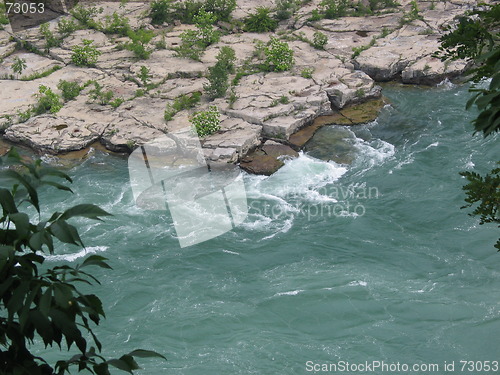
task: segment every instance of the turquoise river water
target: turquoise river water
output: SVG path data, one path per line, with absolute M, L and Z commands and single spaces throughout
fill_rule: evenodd
M 109 358 L 140 347 L 163 353 L 169 361 L 143 359 L 140 374 L 199 375 L 349 373 L 491 374 L 500 358 L 500 256 L 493 247 L 499 232 L 494 226 L 481 226 L 460 207 L 464 204 L 463 179 L 458 172 L 473 169 L 486 173 L 499 158 L 497 137 L 472 136 L 471 113 L 463 109 L 469 94 L 466 87 L 444 85 L 433 88 L 389 86 L 383 90 L 391 102 L 374 122 L 346 130 L 333 126 L 322 129 L 324 138 L 331 137 L 350 165 L 317 159 L 313 155 L 328 159 L 328 147 L 314 145 L 271 177 L 244 175 L 250 212 L 243 224 L 222 236 L 191 247 L 180 248 L 170 216 L 162 211 L 143 211 L 134 205 L 125 158 L 96 153 L 77 167 L 67 170 L 74 179 L 74 195 L 50 191 L 43 193 L 46 210 L 86 202 L 96 203 L 114 215 L 101 223 L 78 221 L 87 250 L 65 248 L 48 259 L 49 264 L 80 262 L 86 253 L 97 253 L 107 257 L 114 270 L 92 270 L 103 284 L 93 289 L 103 300 L 108 317 L 96 331 Z M 43 353 L 52 359 L 68 357 L 51 348 Z M 476 362 L 463 369 L 460 361 Z

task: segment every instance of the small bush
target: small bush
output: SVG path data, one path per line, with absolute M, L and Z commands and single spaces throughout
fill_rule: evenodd
M 74 46 L 72 49 L 71 62 L 78 66 L 94 66 L 98 58 L 101 54 L 93 44 L 93 40 L 83 39 L 83 46 Z
M 263 7 L 257 7 L 256 12 L 248 16 L 244 21 L 244 27 L 246 31 L 251 32 L 270 32 L 275 30 L 278 25 L 277 21 L 270 17 L 271 9 Z
M 182 95 L 174 100 L 174 102 L 172 105 L 168 105 L 165 111 L 164 116 L 165 121 L 169 121 L 180 111 L 192 108 L 198 104 L 200 100 L 201 96 L 201 92 L 195 92 L 190 95 Z
M 234 72 L 235 53 L 232 48 L 225 46 L 222 47 L 217 56 L 217 63 L 212 67 L 210 67 L 207 78 L 209 82 L 204 88 L 209 98 L 214 99 L 214 98 L 223 97 L 226 93 L 229 86 L 228 81 L 229 73 Z
M 323 50 L 325 46 L 328 42 L 328 38 L 326 35 L 319 31 L 316 31 L 313 35 L 313 39 L 312 46 L 317 49 Z
M 0 30 L 2 30 L 4 29 L 4 25 L 8 25 L 10 21 L 9 20 L 6 14 L 6 11 L 4 2 L 0 2 Z
M 31 108 L 28 108 L 25 112 L 18 110 L 17 113 L 18 117 L 18 121 L 21 123 L 23 123 L 27 121 L 32 117 L 33 113 Z
M 310 68 L 310 67 L 308 68 L 304 68 L 301 73 L 301 76 L 304 78 L 311 79 L 314 72 L 314 68 Z
M 39 92 L 34 96 L 37 98 L 37 102 L 33 108 L 33 112 L 37 115 L 39 115 L 47 112 L 54 113 L 58 112 L 63 106 L 60 100 L 60 96 L 56 94 L 49 88 L 43 85 L 39 85 Z
M 213 25 L 216 21 L 216 17 L 211 13 L 207 12 L 202 9 L 194 18 L 196 24 L 197 30 L 187 30 L 181 34 L 180 38 L 182 42 L 180 46 L 175 49 L 177 56 L 190 58 L 199 61 L 204 50 L 208 46 L 218 41 L 220 37 L 220 33 L 214 29 Z
M 94 88 L 89 91 L 89 95 L 92 100 L 96 101 L 101 105 L 105 105 L 110 104 L 111 100 L 112 99 L 114 95 L 113 91 L 109 90 L 107 91 L 103 91 L 103 86 L 98 83 L 99 82 L 94 81 L 90 81 L 86 83 L 89 84 L 94 84 Z
M 186 30 L 180 35 L 181 41 L 180 45 L 174 49 L 178 57 L 184 57 L 199 61 L 201 60 L 201 56 L 204 50 L 203 46 L 200 43 L 198 36 L 198 31 L 194 30 Z
M 134 52 L 135 56 L 140 59 L 148 59 L 152 51 L 151 49 L 147 48 L 148 44 L 154 36 L 154 32 L 149 30 L 141 29 L 136 30 L 138 31 L 129 30 L 127 35 L 131 40 L 131 42 L 125 44 L 124 47 L 128 50 Z
M 194 126 L 198 136 L 203 137 L 214 133 L 220 130 L 220 114 L 216 106 L 210 106 L 208 110 L 204 111 L 196 112 L 190 120 Z
M 290 69 L 294 65 L 293 50 L 291 50 L 288 44 L 279 40 L 275 37 L 271 37 L 271 39 L 268 43 L 265 49 L 265 64 L 266 70 L 271 71 L 285 71 Z
M 195 15 L 199 13 L 200 10 L 204 9 L 204 3 L 200 1 L 190 0 L 186 0 L 186 1 L 174 3 L 173 7 L 174 9 L 174 18 L 179 20 L 184 23 L 193 24 Z
M 64 38 L 70 35 L 75 31 L 79 29 L 78 25 L 76 23 L 73 19 L 67 19 L 63 18 L 58 21 L 57 28 L 57 32 Z
M 414 0 L 410 2 L 411 7 L 409 12 L 408 13 L 404 13 L 403 17 L 400 20 L 400 25 L 408 24 L 409 23 L 415 20 L 423 20 L 423 16 L 420 13 L 417 2 Z
M 203 7 L 205 11 L 213 13 L 217 18 L 219 20 L 228 21 L 232 12 L 236 7 L 236 0 L 205 0 Z
M 69 101 L 75 99 L 80 93 L 83 89 L 84 87 L 79 85 L 77 82 L 68 81 L 62 80 L 60 80 L 57 86 L 61 91 L 62 93 L 62 97 L 65 101 Z
M 27 67 L 26 60 L 22 58 L 16 57 L 11 67 L 13 72 L 18 75 L 18 76 L 22 74 L 23 70 Z
M 86 26 L 92 28 L 100 28 L 98 22 L 95 21 L 94 18 L 95 17 L 103 12 L 103 8 L 92 7 L 86 8 L 80 5 L 78 5 L 70 11 L 71 15 L 81 23 Z
M 123 98 L 119 97 L 117 98 L 116 98 L 112 101 L 109 102 L 109 103 L 112 107 L 116 109 L 117 108 L 125 101 Z
M 117 34 L 121 35 L 126 36 L 131 29 L 128 18 L 126 16 L 120 15 L 115 12 L 110 16 L 105 16 L 104 23 L 101 28 L 101 31 L 107 34 Z
M 330 19 L 334 19 L 348 15 L 347 14 L 348 0 L 321 0 L 320 7 L 323 14 L 324 18 Z
M 311 15 L 308 20 L 308 21 L 313 22 L 321 20 L 323 17 L 319 10 L 315 9 L 311 12 Z
M 286 20 L 292 17 L 297 10 L 298 8 L 298 4 L 297 0 L 276 0 L 276 8 L 275 12 L 277 20 Z
M 40 25 L 39 31 L 41 36 L 45 41 L 45 50 L 48 51 L 53 47 L 56 47 L 61 45 L 62 41 L 61 39 L 55 37 L 55 36 L 50 29 L 48 23 L 43 23 L 45 24 Z
M 151 3 L 149 16 L 151 17 L 151 24 L 156 25 L 160 25 L 170 20 L 171 0 L 156 0 Z
M 147 87 L 149 84 L 151 76 L 150 75 L 150 69 L 143 65 L 143 66 L 140 67 L 140 71 L 138 75 L 138 77 L 142 83 L 144 87 Z
M 219 41 L 220 35 L 218 31 L 214 29 L 213 24 L 216 24 L 217 18 L 213 13 L 200 10 L 198 14 L 194 18 L 195 24 L 198 30 L 199 43 L 206 47 Z

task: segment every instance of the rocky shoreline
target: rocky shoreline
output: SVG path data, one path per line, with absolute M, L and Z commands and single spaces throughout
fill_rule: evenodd
M 147 17 L 148 3 L 130 2 L 125 4 L 100 2 L 104 10 L 102 17 L 116 12 L 125 15 L 133 27 L 143 26 L 154 31 L 157 36 L 149 43 L 152 51 L 150 59 L 138 60 L 131 51 L 117 49 L 123 38 L 93 30 L 78 30 L 65 38 L 60 46 L 53 48 L 44 56 L 19 48 L 19 39 L 33 50 L 43 50 L 45 42 L 37 28 L 13 34 L 7 25 L 0 33 L 0 73 L 2 89 L 0 93 L 0 123 L 4 138 L 12 142 L 24 144 L 41 153 L 59 154 L 83 149 L 98 141 L 111 151 L 130 152 L 136 147 L 161 136 L 190 126 L 189 117 L 193 112 L 215 104 L 221 113 L 221 130 L 201 140 L 207 160 L 213 163 L 241 163 L 242 167 L 250 172 L 268 174 L 281 164 L 273 162 L 270 168 L 256 167 L 259 152 L 268 162 L 281 154 L 293 155 L 312 135 L 321 116 L 334 116 L 329 123 L 346 123 L 344 111 L 348 109 L 363 114 L 356 106 L 367 102 L 376 103 L 362 120 L 348 120 L 347 124 L 367 122 L 373 119 L 374 106 L 380 108 L 381 88 L 375 83 L 394 80 L 410 84 L 435 84 L 445 79 L 460 76 L 467 66 L 464 61 L 445 63 L 432 56 L 439 46 L 439 37 L 456 16 L 476 5 L 475 1 L 459 0 L 454 1 L 418 1 L 420 18 L 408 21 L 405 17 L 410 11 L 410 1 L 402 1 L 401 6 L 385 14 L 362 17 L 347 17 L 331 20 L 307 21 L 320 1 L 310 1 L 299 9 L 295 17 L 282 22 L 275 33 L 244 33 L 222 22 L 217 26 L 226 32 L 219 42 L 208 47 L 200 61 L 177 57 L 171 49 L 180 44 L 180 33 L 194 26 L 178 24 L 152 27 Z M 231 46 L 236 54 L 236 65 L 240 66 L 254 58 L 256 41 L 267 42 L 273 34 L 286 41 L 294 52 L 295 64 L 288 72 L 260 72 L 244 76 L 226 97 L 210 101 L 204 95 L 195 109 L 178 111 L 169 122 L 164 119 L 165 108 L 183 94 L 203 93 L 207 68 L 215 64 L 215 57 L 222 46 Z M 83 82 L 95 81 L 123 102 L 116 107 L 91 100 L 88 86 L 73 100 L 67 101 L 57 113 L 45 113 L 25 120 L 21 114 L 36 102 L 35 96 L 41 84 L 56 91 L 59 80 Z M 84 39 L 91 39 L 101 53 L 94 68 L 79 67 L 70 63 L 71 47 L 82 44 Z M 273 6 L 273 1 L 260 1 L 253 2 L 240 1 L 232 16 L 234 20 L 242 20 L 258 6 Z M 315 49 L 308 41 L 318 29 L 328 37 L 324 50 Z M 145 92 L 138 78 L 142 67 L 148 68 L 153 89 Z M 12 76 L 12 66 L 17 58 L 24 59 L 27 66 L 19 76 Z M 56 34 L 57 19 L 50 22 L 50 29 Z M 154 48 L 160 41 L 164 48 Z

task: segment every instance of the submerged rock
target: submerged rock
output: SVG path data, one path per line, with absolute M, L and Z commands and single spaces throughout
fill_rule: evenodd
M 336 126 L 325 126 L 317 131 L 313 137 L 306 143 L 304 150 L 308 152 L 309 155 L 322 160 L 328 161 L 332 160 L 340 164 L 351 164 L 354 160 L 356 156 L 356 149 L 354 145 L 356 140 L 354 133 L 347 128 Z
M 263 145 L 263 146 L 251 152 L 240 161 L 240 167 L 249 173 L 263 175 L 271 175 L 284 165 L 284 158 L 297 157 L 298 153 L 289 146 L 268 140 Z

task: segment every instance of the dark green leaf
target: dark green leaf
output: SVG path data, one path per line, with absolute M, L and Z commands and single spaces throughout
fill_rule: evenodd
M 167 358 L 160 354 L 156 352 L 148 350 L 141 349 L 137 349 L 133 351 L 128 354 L 134 357 L 148 358 L 153 357 L 158 357 L 167 360 Z
M 72 193 L 73 191 L 68 187 L 62 184 L 52 181 L 43 181 L 42 184 L 45 185 L 49 185 L 55 187 L 60 190 L 67 191 Z
M 129 365 L 129 364 L 119 359 L 111 359 L 106 362 L 114 367 L 127 372 L 131 374 L 133 374 L 132 369 Z
M 45 291 L 40 299 L 38 308 L 39 306 L 40 313 L 47 317 L 49 314 L 52 302 L 52 286 L 50 286 Z
M 113 269 L 104 261 L 108 260 L 108 259 L 102 256 L 96 255 L 92 255 L 87 258 L 84 261 L 79 267 L 81 268 L 86 266 L 93 265 L 100 266 L 98 267 L 109 269 Z
M 17 172 L 13 170 L 8 170 L 3 172 L 5 175 L 18 181 L 25 187 L 30 197 L 30 201 L 37 211 L 38 212 L 40 212 L 39 205 L 38 195 L 34 186 L 21 175 Z
M 73 296 L 73 289 L 67 284 L 60 283 L 56 283 L 53 287 L 54 287 L 54 298 L 58 306 L 59 306 L 64 309 L 66 309 L 70 307 L 72 302 Z
M 4 188 L 0 188 L 0 202 L 2 206 L 5 213 L 9 214 L 18 212 L 14 199 L 10 191 Z
M 25 281 L 22 281 L 19 286 L 16 287 L 13 291 L 12 297 L 10 299 L 7 305 L 7 309 L 9 313 L 9 317 L 12 318 L 22 307 L 27 294 L 29 290 L 29 282 Z
M 9 215 L 10 220 L 15 224 L 16 228 L 16 232 L 19 238 L 20 239 L 24 239 L 28 236 L 29 230 L 29 225 L 30 223 L 28 215 L 24 213 L 21 213 L 17 212 L 19 213 L 14 213 Z
M 120 357 L 120 360 L 126 363 L 128 363 L 127 364 L 131 370 L 136 370 L 140 368 L 139 366 L 132 356 L 128 355 L 124 355 Z
M 110 375 L 110 373 L 108 369 L 108 364 L 106 363 L 101 363 L 93 366 L 93 369 L 96 374 L 97 375 Z
M 54 176 L 63 178 L 69 182 L 72 183 L 72 179 L 65 173 L 61 171 L 54 168 L 49 167 L 45 167 L 41 169 L 38 172 L 41 177 L 46 176 Z
M 81 204 L 71 208 L 67 210 L 61 215 L 60 219 L 66 220 L 72 217 L 78 216 L 87 218 L 100 220 L 100 216 L 111 216 L 111 215 L 97 206 L 92 204 Z
M 63 220 L 59 219 L 58 221 L 52 223 L 49 228 L 53 235 L 57 238 L 62 242 L 72 244 L 83 246 L 83 244 L 75 228 Z

